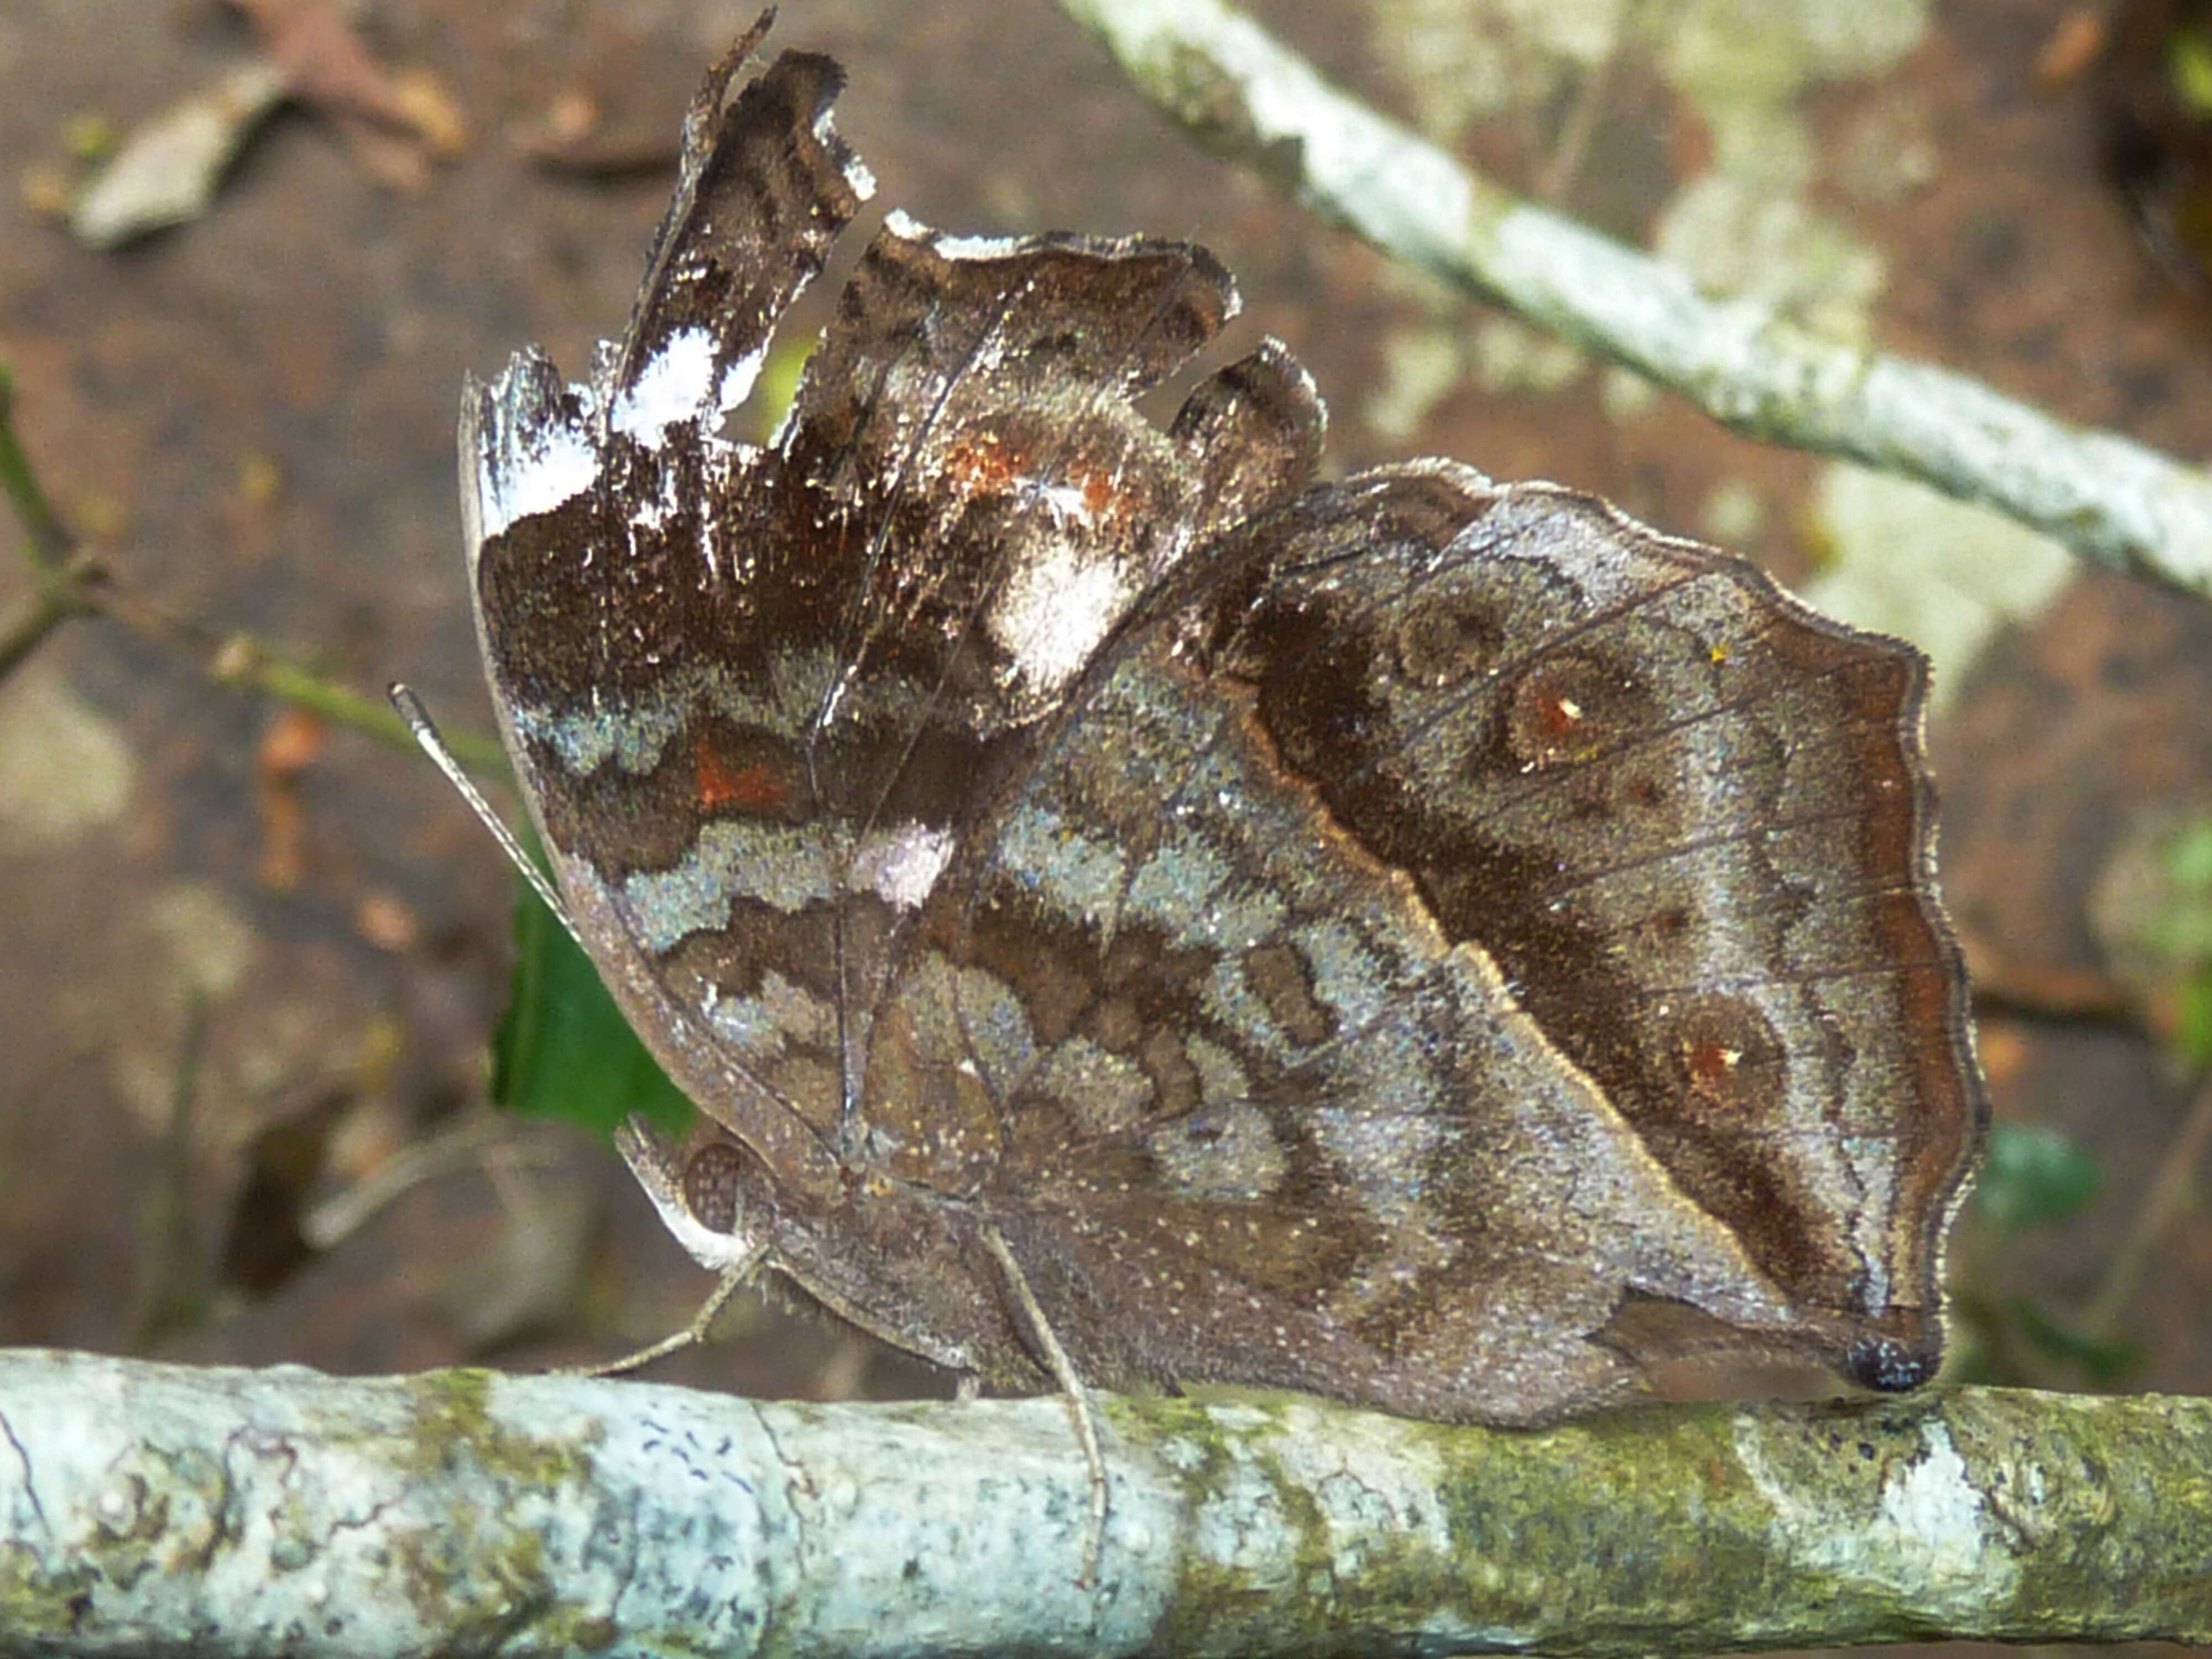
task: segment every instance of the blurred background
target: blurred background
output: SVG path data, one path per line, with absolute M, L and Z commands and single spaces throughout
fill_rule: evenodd
M 13 426 L 73 545 L 114 573 L 106 610 L 8 644 L 0 721 L 0 1342 L 370 1372 L 471 1360 L 517 1368 L 612 1357 L 682 1324 L 707 1286 L 592 1133 L 488 1107 L 489 1038 L 507 999 L 514 897 L 499 854 L 427 763 L 359 729 L 336 696 L 407 678 L 457 733 L 489 732 L 458 541 L 453 428 L 460 382 L 537 340 L 573 375 L 626 318 L 691 88 L 751 9 L 702 1 L 19 0 L 0 13 L 0 358 L 14 374 Z M 1852 619 L 1912 635 L 1937 654 L 1945 889 L 1970 951 L 2001 1135 L 1954 1255 L 1964 1375 L 2048 1386 L 2212 1390 L 2212 1236 L 2202 1192 L 2212 1103 L 2212 617 L 2199 602 L 2083 567 L 2016 525 L 1896 479 L 1733 438 L 1675 400 L 1393 266 L 1199 149 L 1130 92 L 1091 38 L 1042 0 L 788 0 L 769 46 L 830 51 L 851 72 L 836 120 L 882 183 L 843 263 L 890 205 L 958 232 L 1145 231 L 1204 240 L 1238 274 L 1248 304 L 1231 344 L 1278 334 L 1312 368 L 1332 411 L 1332 470 L 1425 453 L 1599 491 L 1656 526 L 1731 546 Z M 2074 422 L 2111 428 L 2195 463 L 2212 441 L 2212 7 L 2120 0 L 1308 0 L 1256 14 L 1340 83 L 1521 191 L 1837 337 L 1948 364 Z M 662 1379 L 802 1397 L 950 1391 L 948 1382 L 842 1331 L 747 1304 Z M 0 618 L 23 617 L 38 587 L 32 536 L 0 518 Z M 819 325 L 835 281 L 811 294 L 785 341 Z

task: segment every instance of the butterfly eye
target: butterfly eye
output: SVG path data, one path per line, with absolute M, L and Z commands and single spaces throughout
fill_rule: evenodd
M 1913 1340 L 1875 1334 L 1862 1337 L 1851 1348 L 1846 1363 L 1852 1377 L 1864 1387 L 1883 1392 L 1902 1392 L 1923 1386 L 1935 1378 L 1941 1362 L 1940 1330 L 1932 1326 Z
M 738 1184 L 743 1168 L 743 1156 L 737 1147 L 726 1142 L 715 1142 L 699 1150 L 687 1161 L 683 1176 L 683 1195 L 688 1209 L 701 1225 L 718 1234 L 729 1235 L 736 1233 L 740 1212 Z

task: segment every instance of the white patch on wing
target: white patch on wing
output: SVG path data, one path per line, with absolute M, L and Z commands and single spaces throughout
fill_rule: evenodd
M 904 240 L 926 242 L 930 240 L 937 234 L 932 228 L 912 217 L 903 209 L 893 208 L 886 215 L 883 228 L 890 234 Z
M 586 434 L 564 423 L 540 426 L 501 453 L 485 453 L 480 459 L 480 538 L 489 539 L 520 520 L 549 512 L 592 487 L 599 475 L 599 457 Z
M 933 245 L 935 252 L 949 259 L 979 259 L 1006 257 L 1022 252 L 1029 239 L 1001 237 L 940 235 L 937 236 Z
M 861 843 L 854 860 L 848 887 L 871 890 L 896 908 L 911 910 L 926 902 L 954 851 L 954 837 L 949 830 L 909 823 L 896 829 L 874 830 Z
M 633 384 L 617 397 L 611 413 L 611 426 L 649 447 L 657 447 L 666 427 L 678 422 L 696 420 L 708 408 L 714 380 L 714 338 L 705 328 L 681 329 L 670 337 L 639 372 Z
M 1066 542 L 1048 542 L 1018 566 L 986 621 L 990 633 L 1013 659 L 1017 670 L 1036 690 L 1054 690 L 1079 672 L 1120 617 L 1132 596 L 1121 569 L 1110 556 L 1085 560 Z
M 1032 489 L 1057 522 L 1064 526 L 1071 520 L 1087 529 L 1092 525 L 1094 517 L 1087 501 L 1085 489 L 1074 485 L 1064 483 L 1038 483 L 1024 479 L 1017 481 Z
M 663 526 L 682 505 L 678 491 L 680 478 L 676 471 L 670 469 L 663 471 L 653 495 L 646 498 L 633 509 L 630 522 L 640 527 L 655 530 Z
M 843 161 L 844 176 L 862 202 L 871 199 L 875 193 L 877 182 L 873 175 L 857 155 L 848 155 Z M 832 108 L 826 105 L 817 115 L 812 125 L 815 138 L 835 154 L 836 147 Z
M 767 348 L 763 345 L 729 363 L 724 371 L 716 394 L 716 407 L 725 415 L 741 406 L 750 394 L 765 357 Z

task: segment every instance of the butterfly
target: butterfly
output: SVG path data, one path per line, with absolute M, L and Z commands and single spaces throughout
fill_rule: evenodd
M 1795 1357 L 1881 1390 L 1927 1382 L 1943 1347 L 1942 1255 L 1986 1122 L 1960 953 L 1936 896 L 1919 653 L 1814 613 L 1743 560 L 1649 530 L 1593 497 L 1428 459 L 1318 482 L 1324 414 L 1310 376 L 1272 339 L 1202 378 L 1164 426 L 1135 401 L 1212 343 L 1238 307 L 1231 277 L 1201 247 L 1148 238 L 957 238 L 892 212 L 863 252 L 771 441 L 729 436 L 782 315 L 874 188 L 830 118 L 843 76 L 827 58 L 789 52 L 740 86 L 759 27 L 711 71 L 686 120 L 679 179 L 627 328 L 572 385 L 535 349 L 465 395 L 460 441 L 471 597 L 497 718 L 574 927 L 630 1022 L 699 1110 L 688 1138 L 630 1127 L 618 1143 L 676 1237 L 729 1280 L 773 1272 L 808 1302 L 965 1377 L 1013 1387 L 1242 1382 L 1294 1388 L 1425 1419 L 1538 1423 L 1632 1395 L 1656 1362 L 1709 1352 Z

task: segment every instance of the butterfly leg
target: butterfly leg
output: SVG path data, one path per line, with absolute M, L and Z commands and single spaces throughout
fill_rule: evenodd
M 1090 1478 L 1090 1532 L 1079 1587 L 1088 1588 L 1098 1583 L 1102 1562 L 1108 1503 L 1108 1481 L 1094 1406 L 1079 1375 L 1039 1305 L 1012 1249 L 996 1228 L 984 1226 L 981 1237 L 1005 1277 L 1008 1290 L 1029 1328 L 1029 1334 L 1068 1404 Z
M 582 1376 L 605 1376 L 630 1373 L 691 1345 L 703 1343 L 712 1325 L 732 1298 L 765 1263 L 770 1247 L 760 1243 L 724 1267 L 715 1285 L 686 1327 L 645 1347 L 611 1361 L 584 1366 L 564 1368 L 556 1374 Z

